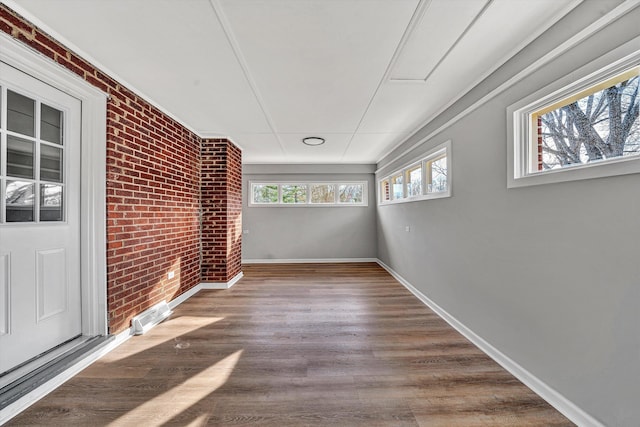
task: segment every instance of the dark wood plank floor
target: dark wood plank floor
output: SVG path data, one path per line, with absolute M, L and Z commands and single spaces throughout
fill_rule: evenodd
M 8 425 L 155 426 L 189 425 L 358 426 L 568 426 L 573 425 L 434 314 L 375 263 L 354 264 L 245 265 L 245 277 L 229 291 L 202 291 L 178 307 L 170 319 L 142 336 L 131 339 L 11 421 Z

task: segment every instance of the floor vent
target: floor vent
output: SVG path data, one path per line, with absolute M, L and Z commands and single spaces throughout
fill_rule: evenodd
M 145 333 L 150 329 L 167 318 L 172 312 L 166 301 L 162 301 L 132 319 L 132 323 L 133 333 L 136 335 L 141 335 Z

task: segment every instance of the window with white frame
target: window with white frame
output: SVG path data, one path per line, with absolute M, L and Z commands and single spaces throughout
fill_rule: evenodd
M 639 91 L 640 75 L 640 51 L 623 61 L 600 69 L 575 82 L 563 82 L 564 86 L 558 89 L 552 87 L 529 97 L 509 108 L 509 117 L 513 139 L 510 143 L 508 187 L 513 187 L 592 178 L 640 172 L 640 95 Z
M 329 206 L 367 206 L 367 181 L 345 182 L 256 182 L 250 181 L 249 206 L 270 206 L 274 207 L 295 206 L 312 206 L 316 207 Z
M 428 152 L 426 156 L 418 161 L 411 162 L 406 166 L 378 180 L 378 204 L 387 204 L 447 197 L 451 197 L 451 141 L 447 141 Z

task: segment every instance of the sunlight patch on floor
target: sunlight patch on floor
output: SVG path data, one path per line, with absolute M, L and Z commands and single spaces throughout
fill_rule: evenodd
M 173 418 L 178 416 L 225 384 L 241 357 L 243 350 L 238 350 L 208 368 L 186 380 L 181 384 L 136 407 L 108 425 L 114 426 L 131 425 L 137 425 L 142 418 L 148 420 L 147 425 L 163 425 Z M 198 425 L 196 419 L 188 425 Z M 158 411 L 158 408 L 165 408 L 164 411 Z M 208 415 L 203 413 L 198 418 Z
M 101 359 L 96 363 L 110 363 L 125 359 L 137 354 L 145 351 L 169 341 L 175 341 L 176 343 L 184 341 L 184 336 L 196 330 L 218 322 L 225 319 L 222 317 L 179 316 L 177 316 L 179 317 L 171 317 L 155 327 L 142 336 L 135 336 L 111 352 Z

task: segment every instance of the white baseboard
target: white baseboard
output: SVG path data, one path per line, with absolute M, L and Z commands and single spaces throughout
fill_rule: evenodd
M 422 302 L 471 342 L 519 380 L 574 423 L 582 427 L 605 427 L 601 423 L 554 389 L 542 381 L 482 338 L 413 286 L 395 271 L 380 260 L 376 262 L 418 298 Z
M 125 342 L 133 336 L 133 329 L 129 328 L 115 335 L 114 339 L 104 346 L 96 350 L 89 353 L 75 364 L 21 398 L 11 404 L 0 410 L 0 425 L 2 425 L 50 393 L 84 369 Z M 179 305 L 203 289 L 227 289 L 234 285 L 243 277 L 243 273 L 241 272 L 230 281 L 223 283 L 201 283 L 180 295 L 168 303 L 169 307 L 173 310 Z
M 210 283 L 212 282 L 203 282 L 198 285 L 198 290 L 203 289 L 229 289 L 234 285 L 243 277 L 243 273 L 241 271 L 233 278 L 228 282 Z
M 75 364 L 40 386 L 14 402 L 8 405 L 0 411 L 0 425 L 2 425 L 56 389 L 84 369 L 132 337 L 132 330 L 130 328 L 115 336 L 115 338 L 103 346 L 87 354 Z
M 269 264 L 273 263 L 282 264 L 309 263 L 349 263 L 372 262 L 378 262 L 377 258 L 315 258 L 313 259 L 243 259 L 241 264 Z

